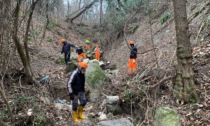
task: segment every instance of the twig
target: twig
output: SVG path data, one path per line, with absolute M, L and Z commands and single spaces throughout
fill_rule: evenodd
M 149 76 L 145 78 L 138 83 L 140 83 L 149 79 L 155 76 L 152 76 L 154 75 L 150 76 Z
M 176 54 L 176 50 L 175 50 L 172 57 L 171 58 L 170 62 L 169 60 L 169 66 L 168 64 L 169 68 L 171 66 Z
M 24 89 L 31 90 L 33 90 L 31 88 L 21 87 L 11 86 L 11 87 Z
M 198 38 L 202 29 L 203 29 L 204 25 L 204 19 L 201 23 L 201 25 L 196 37 L 196 41 L 198 44 Z M 199 44 L 201 44 L 200 41 Z
M 144 52 L 137 52 L 133 51 L 131 47 L 129 46 L 127 38 L 125 31 L 126 31 L 127 23 L 137 14 L 140 9 L 138 10 L 132 15 L 131 15 L 130 19 L 129 17 L 128 19 L 125 23 L 124 28 L 124 41 L 125 41 L 128 48 L 133 52 L 137 54 L 144 54 L 150 51 L 152 51 L 156 49 L 157 48 L 150 49 Z
M 148 87 L 150 88 L 154 88 L 158 86 L 164 82 L 171 79 L 172 77 L 170 75 L 169 77 L 165 77 L 157 83 L 151 86 Z

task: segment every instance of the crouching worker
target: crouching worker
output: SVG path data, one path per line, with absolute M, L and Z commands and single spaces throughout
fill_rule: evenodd
M 78 54 L 78 62 L 82 62 L 82 59 L 86 59 L 86 56 L 82 48 L 82 45 L 80 45 L 78 49 L 77 47 L 76 53 Z
M 77 119 L 86 119 L 86 118 L 83 114 L 83 109 L 86 104 L 85 91 L 85 72 L 88 65 L 86 62 L 80 62 L 78 68 L 75 70 L 73 72 L 70 76 L 67 87 L 69 92 L 70 98 L 72 101 L 72 113 L 73 119 L 75 123 L 79 123 L 80 121 Z M 78 100 L 80 101 L 80 105 L 78 105 Z

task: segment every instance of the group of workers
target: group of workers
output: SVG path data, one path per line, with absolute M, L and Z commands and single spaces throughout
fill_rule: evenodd
M 66 65 L 69 61 L 70 63 L 70 55 L 71 47 L 77 48 L 76 52 L 78 55 L 78 68 L 71 73 L 68 80 L 67 85 L 68 90 L 70 98 L 72 102 L 72 116 L 73 120 L 75 123 L 79 123 L 80 121 L 79 119 L 83 120 L 87 118 L 83 115 L 83 110 L 86 104 L 85 91 L 85 74 L 86 70 L 88 67 L 88 63 L 82 61 L 84 60 L 81 59 L 86 58 L 86 55 L 84 51 L 83 50 L 82 45 L 78 46 L 76 46 L 67 42 L 65 39 L 61 39 L 60 42 L 64 44 L 63 45 L 61 53 L 64 53 L 64 57 Z M 137 63 L 137 49 L 134 45 L 134 41 L 130 41 L 129 44 L 131 48 L 130 56 L 128 64 L 128 74 L 136 74 L 137 70 L 136 71 Z M 95 58 L 98 60 L 100 60 L 100 49 L 98 45 L 96 43 L 95 50 Z M 86 39 L 86 50 L 90 50 L 90 38 Z M 79 101 L 80 104 L 78 104 L 78 99 Z
M 68 42 L 67 41 L 66 39 L 61 39 L 60 42 L 64 44 L 63 45 L 62 49 L 61 54 L 64 54 L 64 59 L 66 64 L 68 64 L 70 61 L 71 47 L 76 48 L 77 48 L 76 51 L 76 52 L 78 55 L 78 62 L 82 62 L 84 58 L 85 59 L 86 59 L 86 55 L 84 51 L 83 50 L 83 46 L 81 44 L 78 46 L 75 45 Z M 99 47 L 98 44 L 95 44 L 95 59 L 100 60 L 100 54 L 101 52 Z M 87 38 L 86 41 L 86 46 L 85 46 L 87 51 L 91 49 L 90 46 L 90 38 Z

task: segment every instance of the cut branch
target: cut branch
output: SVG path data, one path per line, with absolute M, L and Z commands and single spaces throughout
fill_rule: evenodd
M 169 77 L 165 77 L 157 83 L 153 85 L 149 86 L 149 88 L 154 88 L 158 86 L 159 86 L 166 81 L 170 80 L 171 79 L 173 78 L 170 76 Z

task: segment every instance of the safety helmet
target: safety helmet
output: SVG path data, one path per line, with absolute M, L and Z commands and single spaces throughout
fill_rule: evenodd
M 66 39 L 61 39 L 60 42 L 62 43 L 66 42 Z
M 80 62 L 79 65 L 81 68 L 85 68 L 85 70 L 88 66 L 89 65 L 85 62 Z
M 130 45 L 134 44 L 134 41 L 130 41 L 129 43 Z

